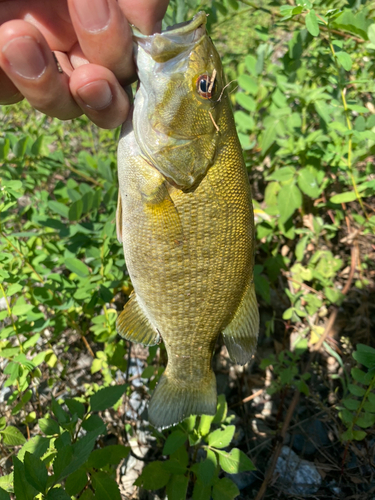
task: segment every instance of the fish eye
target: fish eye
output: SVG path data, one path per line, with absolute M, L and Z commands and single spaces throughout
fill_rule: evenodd
M 216 88 L 216 82 L 215 78 L 216 72 L 215 72 L 212 79 L 208 74 L 201 75 L 197 80 L 197 88 L 198 94 L 202 97 L 206 99 L 210 99 L 215 92 Z
M 205 79 L 201 79 L 199 83 L 199 91 L 202 93 L 207 93 L 208 85 L 208 80 L 204 78 Z

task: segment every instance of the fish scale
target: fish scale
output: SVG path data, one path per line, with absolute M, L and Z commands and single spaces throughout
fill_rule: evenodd
M 124 125 L 119 145 L 118 168 L 120 190 L 117 222 L 119 237 L 123 243 L 126 263 L 135 290 L 117 320 L 118 333 L 130 341 L 153 345 L 163 339 L 168 357 L 168 365 L 156 388 L 149 405 L 149 421 L 158 428 L 176 424 L 190 414 L 214 414 L 216 410 L 216 383 L 211 364 L 217 337 L 221 332 L 232 360 L 243 364 L 249 361 L 255 349 L 259 320 L 253 281 L 254 249 L 254 226 L 250 187 L 228 97 L 225 90 L 220 59 L 205 31 L 206 15 L 201 12 L 188 24 L 151 37 L 135 36 L 140 85 L 135 100 L 134 116 Z M 215 68 L 217 76 L 211 99 L 199 95 L 197 83 L 199 77 L 212 74 Z

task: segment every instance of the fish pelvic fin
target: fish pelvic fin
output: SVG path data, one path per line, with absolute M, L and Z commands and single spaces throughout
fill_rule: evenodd
M 122 209 L 122 201 L 120 191 L 119 189 L 118 196 L 118 200 L 116 212 L 116 232 L 119 243 L 122 243 L 122 214 L 123 216 Z
M 160 340 L 160 336 L 158 332 L 146 315 L 142 307 L 137 298 L 137 295 L 133 292 L 130 297 L 129 301 L 125 305 L 123 310 L 118 317 L 116 323 L 116 328 L 119 335 L 129 341 L 149 346 L 158 344 Z
M 230 358 L 237 364 L 243 365 L 249 362 L 255 350 L 259 328 L 259 314 L 254 284 L 252 281 L 248 287 L 234 316 L 231 321 L 222 333 L 225 345 L 228 351 Z
M 191 415 L 215 415 L 216 411 L 217 401 L 216 378 L 212 370 L 210 370 L 204 380 L 199 380 L 196 384 L 188 383 L 183 377 L 179 378 L 175 378 L 170 375 L 167 367 L 156 388 L 149 404 L 148 411 L 148 417 L 150 424 L 158 428 L 166 428 L 178 423 Z

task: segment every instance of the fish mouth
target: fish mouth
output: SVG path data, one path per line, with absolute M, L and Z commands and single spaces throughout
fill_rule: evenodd
M 186 22 L 174 25 L 161 33 L 157 33 L 149 36 L 144 35 L 136 28 L 132 27 L 133 35 L 133 39 L 135 43 L 143 48 L 156 62 L 165 62 L 188 50 L 194 45 L 206 34 L 206 30 L 205 26 L 207 21 L 207 14 L 203 11 L 199 11 L 191 21 Z

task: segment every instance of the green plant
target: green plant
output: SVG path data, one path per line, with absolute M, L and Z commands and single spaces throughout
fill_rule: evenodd
M 359 364 L 351 369 L 352 382 L 348 386 L 348 391 L 338 407 L 340 417 L 347 429 L 341 436 L 343 441 L 362 440 L 368 435 L 365 429 L 373 428 L 375 421 L 375 349 L 362 344 L 358 344 L 356 349 L 353 353 L 353 358 Z
M 182 500 L 187 498 L 189 483 L 194 485 L 192 496 L 193 500 L 210 500 L 233 499 L 239 495 L 238 487 L 227 477 L 219 478 L 220 470 L 232 474 L 254 470 L 254 465 L 246 454 L 237 448 L 233 448 L 229 451 L 224 450 L 230 445 L 236 431 L 235 426 L 230 424 L 234 417 L 227 415 L 227 405 L 224 395 L 219 395 L 217 413 L 213 416 L 190 417 L 174 428 L 165 441 L 162 454 L 170 457 L 165 461 L 155 461 L 145 467 L 135 484 L 147 489 L 156 490 L 165 487 L 169 500 Z M 190 455 L 188 449 L 193 450 Z M 203 458 L 201 452 L 205 452 Z M 197 458 L 200 453 L 201 459 Z
M 300 365 L 301 355 L 306 350 L 307 344 L 302 339 L 294 352 L 283 350 L 276 356 L 273 354 L 267 358 L 262 359 L 260 366 L 263 369 L 271 367 L 273 372 L 274 378 L 271 384 L 267 389 L 268 394 L 273 394 L 286 388 L 291 387 L 297 388 L 302 393 L 309 396 L 309 389 L 306 382 L 310 377 L 310 373 L 300 373 Z
M 115 466 L 129 454 L 129 448 L 122 445 L 112 445 L 102 448 L 94 449 L 98 436 L 106 432 L 106 425 L 97 413 L 117 405 L 128 385 L 116 385 L 99 390 L 89 397 L 66 398 L 61 405 L 57 400 L 52 399 L 51 408 L 53 416 L 48 414 L 37 420 L 41 433 L 26 441 L 24 436 L 16 426 L 6 425 L 5 417 L 0 418 L 0 446 L 6 453 L 16 446 L 23 445 L 17 454 L 13 456 L 14 473 L 0 477 L 0 499 L 10 500 L 9 492 L 14 493 L 18 500 L 31 500 L 35 498 L 48 500 L 67 499 L 77 495 L 82 499 L 103 498 L 120 499 L 121 495 L 115 480 Z

